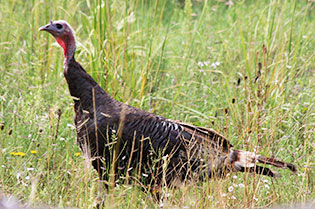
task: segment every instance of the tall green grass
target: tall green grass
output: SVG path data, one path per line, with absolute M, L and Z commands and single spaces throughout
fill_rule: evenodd
M 29 1 L 12 0 L 0 2 L 0 26 L 2 30 L 0 37 L 0 166 L 0 190 L 9 195 L 15 195 L 24 202 L 36 205 L 40 203 L 60 207 L 91 208 L 101 200 L 105 201 L 105 208 L 148 208 L 160 206 L 138 185 L 118 185 L 112 193 L 100 192 L 96 172 L 91 168 L 89 160 L 78 154 L 80 148 L 75 144 L 76 135 L 73 125 L 73 107 L 63 75 L 63 54 L 51 36 L 38 32 L 38 28 L 51 20 L 62 19 L 67 20 L 75 30 L 78 44 L 76 58 L 103 88 L 115 99 L 169 118 L 176 119 L 215 129 L 227 136 L 236 147 L 283 159 L 299 165 L 299 174 L 293 175 L 287 171 L 280 171 L 283 178 L 273 179 L 245 174 L 232 174 L 226 178 L 207 182 L 192 182 L 175 189 L 163 188 L 163 195 L 168 196 L 163 203 L 165 208 L 231 208 L 264 207 L 276 204 L 313 201 L 315 197 L 315 155 L 314 119 L 315 89 L 315 52 L 315 22 L 314 3 L 310 1 L 233 1 L 234 5 L 226 5 L 224 1 L 209 0 L 205 1 L 145 1 L 141 0 L 125 1 L 65 1 Z

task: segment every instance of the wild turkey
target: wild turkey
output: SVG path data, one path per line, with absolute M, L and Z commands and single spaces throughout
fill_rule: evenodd
M 115 100 L 106 93 L 81 66 L 74 58 L 76 45 L 73 30 L 66 21 L 58 20 L 41 27 L 39 31 L 46 31 L 53 35 L 56 40 L 64 50 L 64 75 L 67 81 L 70 93 L 74 100 L 75 122 L 77 134 L 77 140 L 83 152 L 88 153 L 93 160 L 92 164 L 97 171 L 101 179 L 108 180 L 111 165 L 117 178 L 121 173 L 132 172 L 142 175 L 142 181 L 147 184 L 160 184 L 162 179 L 169 185 L 176 179 L 183 181 L 187 179 L 203 177 L 222 176 L 231 171 L 252 172 L 273 177 L 278 176 L 278 173 L 264 166 L 268 164 L 280 168 L 288 168 L 294 172 L 298 169 L 294 164 L 284 162 L 278 159 L 265 157 L 251 152 L 235 150 L 230 142 L 224 137 L 212 129 L 199 127 L 178 121 L 167 119 L 122 103 Z

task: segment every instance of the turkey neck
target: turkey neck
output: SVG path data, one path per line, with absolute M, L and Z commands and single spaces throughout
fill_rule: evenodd
M 104 97 L 109 99 L 106 100 L 112 100 L 105 92 L 94 80 L 82 67 L 75 59 L 76 42 L 72 30 L 68 31 L 70 32 L 64 34 L 60 36 L 55 37 L 60 46 L 64 49 L 64 75 L 67 81 L 70 93 L 74 100 L 75 104 L 75 109 L 78 110 L 82 109 L 92 112 L 93 105 L 93 101 L 100 101 L 104 99 Z
M 74 100 L 75 104 L 75 109 L 80 107 L 85 110 L 92 112 L 93 104 L 93 96 L 97 104 L 99 100 L 105 103 L 104 98 L 108 101 L 113 100 L 106 93 L 87 72 L 83 69 L 79 63 L 75 61 L 74 55 L 68 59 L 65 59 L 64 71 L 64 75 L 67 81 L 70 93 Z M 93 93 L 94 90 L 94 95 Z

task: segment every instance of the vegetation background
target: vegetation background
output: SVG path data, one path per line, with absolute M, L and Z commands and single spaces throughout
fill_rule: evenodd
M 70 0 L 29 0 L 0 1 L 0 84 L 0 190 L 6 194 L 16 196 L 26 204 L 36 205 L 40 203 L 58 207 L 93 208 L 101 199 L 105 200 L 105 208 L 219 208 L 245 208 L 268 207 L 277 204 L 292 204 L 296 202 L 314 202 L 315 194 L 315 119 L 315 49 L 315 2 L 310 0 L 264 0 L 260 1 L 240 0 L 208 0 L 203 1 L 181 0 L 131 0 L 78 1 Z M 67 20 L 75 30 L 77 41 L 77 59 L 111 96 L 118 100 L 160 115 L 215 129 L 227 136 L 236 147 L 283 159 L 298 164 L 299 172 L 295 175 L 286 170 L 281 170 L 282 178 L 275 179 L 247 174 L 232 174 L 223 179 L 206 182 L 192 182 L 177 189 L 163 188 L 164 202 L 156 203 L 148 193 L 143 192 L 140 185 L 118 185 L 112 193 L 100 192 L 96 173 L 81 153 L 76 143 L 76 135 L 73 123 L 73 110 L 72 103 L 63 74 L 63 51 L 49 34 L 37 32 L 40 26 L 57 19 Z

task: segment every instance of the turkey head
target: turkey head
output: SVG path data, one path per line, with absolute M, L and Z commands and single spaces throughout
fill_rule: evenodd
M 53 35 L 56 40 L 60 46 L 64 49 L 64 53 L 66 60 L 66 62 L 69 58 L 73 57 L 75 50 L 76 46 L 75 45 L 75 41 L 73 29 L 71 27 L 66 21 L 60 20 L 56 20 L 58 21 L 50 21 L 50 23 L 40 28 L 39 31 L 46 31 Z

